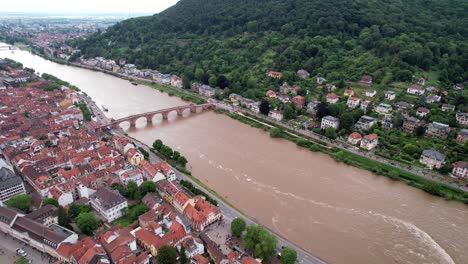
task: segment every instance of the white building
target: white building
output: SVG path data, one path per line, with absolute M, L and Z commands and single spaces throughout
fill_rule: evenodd
M 353 97 L 349 97 L 347 101 L 347 106 L 350 108 L 355 108 L 359 106 L 361 100 L 359 98 Z
M 208 97 L 211 97 L 215 95 L 215 89 L 207 85 L 201 85 L 203 86 L 199 87 L 199 91 L 198 89 L 200 95 Z
M 321 123 L 321 129 L 323 130 L 330 127 L 336 129 L 338 129 L 339 125 L 339 119 L 335 117 L 331 116 L 326 116 L 322 118 Z
M 392 112 L 392 107 L 389 105 L 384 103 L 380 103 L 375 109 L 375 111 L 381 114 L 386 114 L 390 112 L 391 110 Z
M 185 250 L 185 254 L 189 259 L 196 255 L 202 255 L 204 252 L 204 246 L 202 242 L 195 238 L 191 236 L 190 236 L 184 240 L 178 247 L 179 251 L 183 245 Z
M 278 121 L 281 121 L 283 118 L 283 113 L 281 111 L 275 110 L 270 110 L 270 112 L 268 114 L 269 117 Z
M 468 162 L 464 161 L 460 161 L 453 163 L 453 167 L 452 176 L 465 179 L 468 178 Z
M 386 91 L 385 94 L 385 99 L 388 100 L 394 100 L 396 97 L 396 93 L 392 91 Z
M 118 218 L 122 217 L 122 210 L 128 207 L 127 200 L 121 195 L 117 191 L 106 188 L 101 188 L 95 193 L 91 195 L 90 199 L 90 203 L 93 208 L 101 215 L 105 218 L 107 222 L 111 222 Z
M 374 133 L 372 134 L 371 134 L 364 136 L 362 140 L 361 139 L 360 147 L 364 149 L 370 150 L 374 148 L 378 145 L 378 135 Z
M 435 168 L 439 169 L 440 168 L 444 165 L 445 161 L 445 155 L 439 152 L 434 149 L 426 149 L 428 150 L 424 150 L 419 160 L 421 164 L 426 165 L 426 167 L 431 169 Z
M 144 181 L 143 176 L 140 170 L 139 169 L 135 169 L 131 168 L 129 169 L 123 169 L 119 171 L 118 172 L 119 178 L 122 185 L 127 186 L 127 184 L 131 181 L 135 182 L 138 185 L 136 186 L 140 186 L 143 182 Z
M 9 169 L 5 167 L 1 167 L 3 168 L 0 168 L 0 202 L 3 202 L 7 200 L 13 196 L 18 194 L 22 194 L 26 193 L 25 187 L 23 182 L 20 176 L 17 175 Z

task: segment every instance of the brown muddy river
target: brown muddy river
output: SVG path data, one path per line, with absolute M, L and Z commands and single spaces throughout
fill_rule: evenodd
M 130 135 L 148 144 L 159 138 L 186 156 L 193 174 L 252 217 L 330 263 L 468 263 L 468 206 L 458 202 L 451 202 L 429 195 L 424 192 L 366 171 L 338 163 L 326 155 L 307 151 L 286 140 L 270 138 L 266 132 L 253 128 L 220 114 L 208 112 L 183 118 L 172 117 L 170 121 L 160 122 L 148 127 L 139 122 L 136 128 L 129 131 Z M 109 110 L 109 116 L 117 118 L 133 114 L 186 104 L 176 97 L 170 97 L 143 85 L 135 86 L 124 80 L 97 72 L 52 63 L 25 51 L 0 51 L 0 57 L 10 57 L 42 73 L 47 72 L 78 86 L 95 100 L 98 106 L 105 105 Z

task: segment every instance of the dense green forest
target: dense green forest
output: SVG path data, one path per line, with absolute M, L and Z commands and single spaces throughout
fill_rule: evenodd
M 214 85 L 221 74 L 229 78 L 231 91 L 243 94 L 249 90 L 254 90 L 265 81 L 265 72 L 271 70 L 284 72 L 285 79 L 293 81 L 296 70 L 303 69 L 332 81 L 359 79 L 364 74 L 372 74 L 374 82 L 384 84 L 393 81 L 410 81 L 414 75 L 423 75 L 441 85 L 463 82 L 468 79 L 468 0 L 247 0 L 181 0 L 174 6 L 154 16 L 129 19 L 83 40 L 75 40 L 73 44 L 78 45 L 86 57 L 102 56 L 115 59 L 124 58 L 142 68 L 156 69 L 162 72 L 180 74 L 187 80 L 197 80 Z

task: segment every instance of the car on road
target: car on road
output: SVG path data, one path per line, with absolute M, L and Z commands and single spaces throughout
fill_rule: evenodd
M 16 250 L 16 254 L 20 256 L 25 257 L 27 256 L 27 252 L 24 250 L 20 248 L 17 248 Z

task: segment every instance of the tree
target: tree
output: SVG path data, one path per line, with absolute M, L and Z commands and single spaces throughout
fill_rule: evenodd
M 275 255 L 276 251 L 277 241 L 276 237 L 270 233 L 264 228 L 257 225 L 253 225 L 248 227 L 245 235 L 243 239 L 245 247 L 249 249 L 253 249 L 255 253 L 255 256 L 264 259 L 268 259 Z
M 325 132 L 325 136 L 331 139 L 335 139 L 337 136 L 336 129 L 331 127 L 327 127 L 329 128 L 326 128 Z
M 282 250 L 281 259 L 281 264 L 293 264 L 296 262 L 297 258 L 297 252 L 293 249 L 288 247 L 284 247 Z
M 100 223 L 100 219 L 97 218 L 93 213 L 89 212 L 90 213 L 80 213 L 76 219 L 76 223 L 77 225 L 83 233 L 89 236 L 93 234 L 93 233 L 98 227 Z
M 91 211 L 91 207 L 89 205 L 83 204 L 72 203 L 69 207 L 68 212 L 68 216 L 72 219 L 76 218 L 80 213 L 87 213 Z
M 232 235 L 237 236 L 235 237 L 240 237 L 242 234 L 246 227 L 246 222 L 241 218 L 235 218 L 231 223 L 231 231 Z
M 135 220 L 139 218 L 138 217 L 148 211 L 148 206 L 142 203 L 141 203 L 132 207 L 128 212 L 130 214 L 130 218 Z
M 268 114 L 270 110 L 270 103 L 268 101 L 264 100 L 262 101 L 261 102 L 259 107 L 260 113 L 261 113 L 265 115 L 269 115 Z
M 410 144 L 406 144 L 403 148 L 403 151 L 406 153 L 411 155 L 417 152 L 418 151 L 418 147 L 414 145 L 409 143 Z
M 274 138 L 278 138 L 282 136 L 283 132 L 284 131 L 280 128 L 276 127 L 270 129 L 270 136 Z
M 427 129 L 423 126 L 418 126 L 415 131 L 416 136 L 420 137 L 424 135 L 426 130 Z
M 126 193 L 125 191 L 126 197 L 132 198 L 130 199 L 135 199 L 136 195 L 138 191 L 138 185 L 133 181 L 129 181 L 127 184 Z
M 160 149 L 163 145 L 162 141 L 159 139 L 158 139 L 154 141 L 152 145 L 155 150 L 159 151 Z
M 328 111 L 329 115 L 336 117 L 339 117 L 344 109 L 342 108 L 344 108 L 342 104 L 336 103 L 337 104 L 332 104 L 328 106 Z
M 317 118 L 322 118 L 328 115 L 329 114 L 328 109 L 328 104 L 324 102 L 322 102 L 318 104 L 316 110 L 316 114 Z
M 180 156 L 177 160 L 177 162 L 181 164 L 181 165 L 185 167 L 187 163 L 188 162 L 186 158 L 182 156 Z
M 61 206 L 59 206 L 58 209 L 58 224 L 66 228 L 70 228 L 70 218 L 65 209 Z
M 175 151 L 174 152 L 172 158 L 177 161 L 180 157 L 181 156 L 180 153 L 181 152 Z
M 149 192 L 155 192 L 156 189 L 155 184 L 154 182 L 150 181 L 144 181 L 140 186 L 140 192 L 142 196 Z
M 218 76 L 216 83 L 216 85 L 222 89 L 224 89 L 230 85 L 230 83 L 227 77 L 223 75 L 219 75 L 221 76 Z
M 176 249 L 172 246 L 168 245 L 163 245 L 158 251 L 157 257 L 156 257 L 159 263 L 162 264 L 175 264 L 177 261 L 177 253 Z
M 188 259 L 185 253 L 186 251 L 185 252 L 185 248 L 182 244 L 180 251 L 180 263 L 182 264 L 184 264 L 188 263 Z
M 117 190 L 120 194 L 125 196 L 126 194 L 126 193 L 122 185 L 116 182 L 115 182 L 111 184 L 111 189 L 113 190 Z
M 394 116 L 392 121 L 395 128 L 398 128 L 402 126 L 405 119 L 405 117 L 399 112 Z
M 168 158 L 172 158 L 173 154 L 173 150 L 169 147 L 165 145 L 161 146 L 161 147 L 159 151 L 162 155 Z
M 289 105 L 285 105 L 284 108 L 283 115 L 285 120 L 287 120 L 291 119 L 295 117 L 295 113 L 293 108 Z
M 49 204 L 53 205 L 58 208 L 59 206 L 59 204 L 57 200 L 53 198 L 47 198 L 43 200 L 42 199 L 41 207 L 45 206 Z
M 11 207 L 17 208 L 18 209 L 26 213 L 28 213 L 30 210 L 32 198 L 32 196 L 27 194 L 18 194 L 14 196 L 7 200 L 5 204 Z
M 354 122 L 353 115 L 352 113 L 346 112 L 340 116 L 340 126 L 344 129 L 349 129 L 353 126 Z

